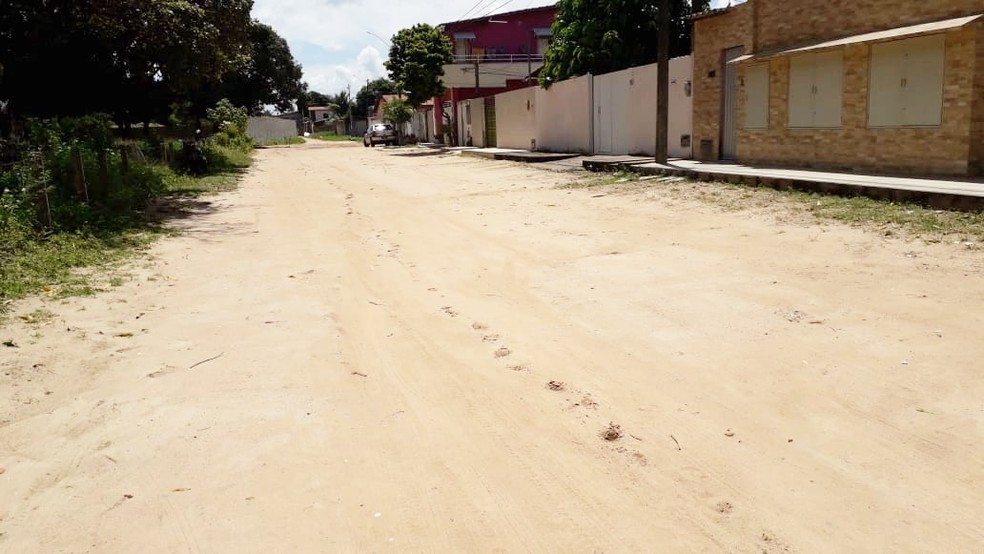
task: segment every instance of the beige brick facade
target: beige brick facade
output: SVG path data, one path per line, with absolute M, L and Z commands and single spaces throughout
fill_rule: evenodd
M 694 112 L 693 127 L 694 138 L 693 147 L 694 154 L 697 159 L 716 159 L 720 148 L 722 108 L 722 91 L 724 80 L 723 51 L 731 47 L 744 46 L 746 52 L 752 52 L 752 12 L 749 4 L 744 4 L 715 16 L 696 21 L 693 42 L 694 71 L 693 80 L 693 108 Z M 710 141 L 709 150 L 713 153 L 709 156 L 702 152 L 702 144 Z
M 839 47 L 843 53 L 842 126 L 832 129 L 789 129 L 789 56 L 781 56 L 739 63 L 737 159 L 742 162 L 784 166 L 887 173 L 966 176 L 984 173 L 984 20 L 980 21 L 946 32 L 943 124 L 936 127 L 868 128 L 869 43 L 856 43 Z M 722 51 L 743 44 L 746 53 L 759 52 L 976 13 L 982 11 L 980 0 L 943 0 L 936 2 L 866 0 L 850 3 L 837 0 L 801 2 L 791 11 L 788 3 L 775 0 L 749 0 L 745 5 L 695 21 L 694 44 L 695 75 L 694 120 L 695 154 L 698 159 L 717 159 L 720 147 L 722 104 Z M 742 128 L 744 112 L 742 77 L 749 64 L 768 63 L 770 73 L 768 129 L 747 130 Z M 710 156 L 699 148 L 701 141 L 714 141 Z
M 980 24 L 978 28 L 976 40 L 977 51 L 976 55 L 975 74 L 976 78 L 973 96 L 974 102 L 972 109 L 973 113 L 971 127 L 971 164 L 976 166 L 978 175 L 984 175 L 984 24 Z
M 757 26 L 759 30 L 757 51 L 824 40 L 969 15 L 984 13 L 984 2 L 979 0 L 748 0 L 755 4 Z

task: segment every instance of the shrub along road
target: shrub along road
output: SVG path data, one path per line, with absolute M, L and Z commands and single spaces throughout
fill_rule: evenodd
M 445 155 L 413 156 L 341 143 L 263 149 L 239 189 L 203 201 L 173 224 L 184 232 L 162 240 L 118 279 L 117 287 L 91 298 L 22 301 L 0 332 L 0 424 L 0 552 L 89 552 L 650 551 L 971 551 L 983 543 L 981 375 L 984 254 L 950 238 L 935 244 L 837 224 L 819 224 L 795 204 L 756 204 L 756 194 L 679 184 L 581 188 L 572 175 Z

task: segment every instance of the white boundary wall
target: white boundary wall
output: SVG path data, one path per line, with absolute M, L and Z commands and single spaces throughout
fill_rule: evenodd
M 496 124 L 497 146 L 501 148 L 527 149 L 531 150 L 535 149 L 534 141 L 536 137 L 536 87 L 530 87 L 496 95 Z
M 545 151 L 592 153 L 592 123 L 591 112 L 592 76 L 587 75 L 553 84 L 549 89 L 536 88 L 536 103 L 537 107 L 535 115 L 537 150 Z
M 653 155 L 655 151 L 657 87 L 657 64 L 650 64 L 594 77 L 594 128 L 595 152 L 601 154 L 632 154 Z M 692 57 L 676 57 L 670 61 L 670 71 L 668 139 L 670 157 L 691 158 L 692 108 Z
M 657 64 L 651 64 L 598 76 L 589 75 L 557 83 L 549 89 L 529 88 L 496 95 L 497 147 L 564 152 L 653 155 L 655 150 L 657 82 Z M 684 56 L 670 60 L 670 104 L 668 128 L 669 157 L 688 158 L 692 156 L 692 56 Z
M 252 117 L 248 118 L 247 133 L 255 142 L 262 143 L 274 140 L 281 140 L 298 136 L 297 122 L 276 117 L 264 116 Z

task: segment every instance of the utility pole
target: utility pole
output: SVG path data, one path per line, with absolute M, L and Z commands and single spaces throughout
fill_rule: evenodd
M 352 135 L 354 131 L 354 126 L 352 118 L 352 105 L 351 88 L 351 84 L 347 84 L 347 93 L 348 113 L 347 117 L 348 121 L 348 134 Z
M 667 163 L 668 153 L 669 75 L 670 5 L 670 0 L 659 0 L 658 28 L 657 109 L 657 120 L 655 154 L 655 162 L 663 164 Z
M 527 51 L 527 63 L 528 67 L 527 82 L 532 79 L 532 60 L 531 60 L 533 45 L 534 41 L 533 40 L 535 31 L 531 29 L 530 32 L 530 37 L 528 38 Z
M 476 57 L 474 62 L 475 82 L 475 92 L 478 93 L 480 86 L 480 80 L 479 71 L 480 71 L 478 58 Z

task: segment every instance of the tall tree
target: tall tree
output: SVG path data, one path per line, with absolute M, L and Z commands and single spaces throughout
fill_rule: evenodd
M 394 99 L 386 104 L 383 110 L 385 120 L 394 124 L 397 132 L 398 142 L 402 144 L 403 138 L 403 126 L 412 120 L 414 112 L 414 108 L 407 102 L 401 99 Z
M 305 100 L 308 106 L 326 106 L 331 103 L 329 96 L 319 92 L 315 91 L 310 91 L 305 94 Z
M 419 24 L 409 28 L 400 30 L 392 37 L 389 58 L 384 64 L 394 82 L 398 85 L 399 89 L 407 91 L 407 102 L 415 108 L 428 99 L 442 94 L 446 90 L 440 78 L 444 75 L 443 66 L 453 61 L 452 44 L 449 38 L 436 28 L 427 24 Z
M 658 2 L 651 0 L 560 0 L 557 5 L 557 14 L 553 27 L 553 40 L 546 53 L 544 66 L 540 73 L 540 85 L 547 87 L 555 82 L 589 73 L 600 74 L 655 62 L 657 58 L 658 14 Z M 670 56 L 680 56 L 691 53 L 691 30 L 690 15 L 708 9 L 709 0 L 671 0 L 670 21 Z
M 358 91 L 355 101 L 355 106 L 353 109 L 353 116 L 357 118 L 366 118 L 371 110 L 374 109 L 377 99 L 383 95 L 396 93 L 398 89 L 395 83 L 388 79 L 380 78 L 368 83 Z
M 159 110 L 149 108 L 187 99 L 204 84 L 215 81 L 241 61 L 247 41 L 252 0 L 3 0 L 0 16 L 0 63 L 5 67 L 5 77 L 0 85 L 0 99 L 10 100 L 10 109 L 25 115 L 73 115 L 97 111 L 113 113 L 119 122 L 125 123 Z M 73 85 L 72 95 L 67 100 L 63 93 L 65 82 Z
M 248 50 L 240 63 L 231 71 L 222 76 L 217 98 L 228 98 L 234 105 L 246 107 L 249 113 L 255 114 L 261 113 L 266 105 L 272 105 L 282 112 L 290 110 L 303 93 L 302 78 L 302 68 L 295 60 L 286 41 L 269 26 L 254 20 L 250 25 Z
M 342 116 L 346 116 L 353 105 L 353 102 L 350 95 L 347 91 L 341 91 L 335 94 L 327 96 L 328 104 L 336 108 L 336 113 Z

